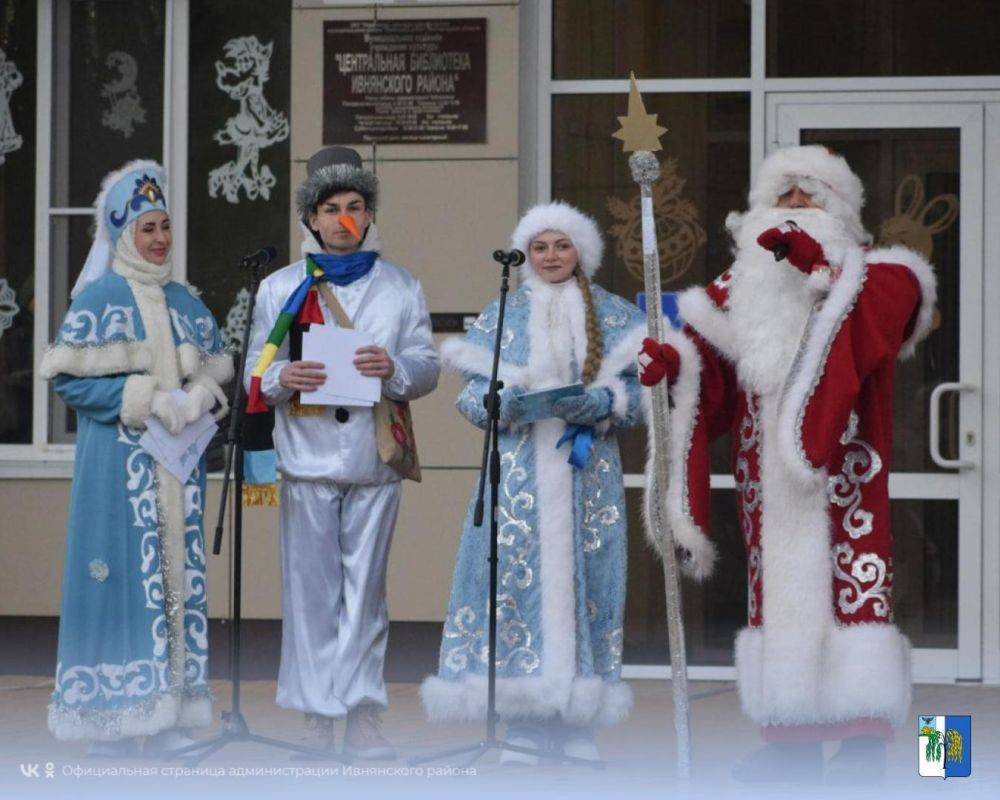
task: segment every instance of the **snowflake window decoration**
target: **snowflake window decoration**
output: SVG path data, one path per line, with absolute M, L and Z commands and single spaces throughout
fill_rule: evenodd
M 16 297 L 14 289 L 9 286 L 6 279 L 0 277 L 0 337 L 2 337 L 3 332 L 12 327 L 14 318 L 20 310 L 16 302 Z

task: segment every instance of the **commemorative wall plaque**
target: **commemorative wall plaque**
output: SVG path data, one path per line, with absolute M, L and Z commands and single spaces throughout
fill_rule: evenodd
M 426 20 L 324 21 L 324 70 L 323 141 L 327 144 L 360 143 L 482 143 L 486 141 L 486 18 L 460 19 Z

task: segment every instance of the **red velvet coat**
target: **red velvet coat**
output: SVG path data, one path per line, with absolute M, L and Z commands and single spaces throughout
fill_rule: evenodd
M 727 431 L 732 434 L 732 465 L 748 567 L 748 626 L 739 633 L 735 647 L 739 687 L 745 713 L 761 724 L 817 724 L 871 718 L 901 722 L 908 712 L 910 689 L 909 644 L 892 623 L 892 543 L 888 491 L 892 433 L 892 387 L 896 356 L 908 355 L 929 330 L 935 295 L 933 271 L 917 254 L 900 247 L 869 252 L 855 247 L 831 260 L 841 272 L 812 311 L 791 366 L 775 391 L 760 393 L 739 381 L 739 351 L 728 312 L 730 272 L 704 289 L 688 290 L 679 301 L 686 328 L 667 339 L 681 352 L 681 373 L 672 390 L 667 514 L 676 542 L 692 553 L 686 571 L 702 579 L 711 573 L 715 557 L 709 518 L 709 443 Z

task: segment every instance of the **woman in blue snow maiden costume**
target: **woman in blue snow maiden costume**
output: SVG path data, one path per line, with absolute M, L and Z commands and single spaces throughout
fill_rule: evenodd
M 50 730 L 59 739 L 90 741 L 90 755 L 125 756 L 138 754 L 141 740 L 146 755 L 190 744 L 189 729 L 210 724 L 212 709 L 207 677 L 207 611 L 203 525 L 206 468 L 203 458 L 184 484 L 151 458 L 138 443 L 152 416 L 173 434 L 209 412 L 219 419 L 229 411 L 223 386 L 232 379 L 233 367 L 211 313 L 190 288 L 171 279 L 171 236 L 163 168 L 151 161 L 134 161 L 106 177 L 95 205 L 96 233 L 88 259 L 73 289 L 71 305 L 53 343 L 42 359 L 40 372 L 77 416 L 76 458 L 70 504 L 55 686 L 47 717 Z
M 633 702 L 629 686 L 620 680 L 626 579 L 626 508 L 616 431 L 641 423 L 641 402 L 634 358 L 643 338 L 644 320 L 635 306 L 590 282 L 601 263 L 604 242 L 594 221 L 571 206 L 557 202 L 534 207 L 525 214 L 512 235 L 512 245 L 529 255 L 520 286 L 508 299 L 502 335 L 500 447 L 498 648 L 497 710 L 508 724 L 507 741 L 527 747 L 560 749 L 571 757 L 598 758 L 592 730 L 625 719 Z M 421 695 L 430 719 L 483 719 L 487 703 L 489 527 L 475 528 L 472 521 L 474 497 L 466 516 L 443 633 L 438 674 L 424 682 Z M 498 309 L 496 300 L 485 309 L 464 337 L 447 340 L 441 348 L 444 364 L 467 379 L 456 406 L 471 423 L 481 428 L 487 423 L 482 399 L 488 388 Z M 527 422 L 525 393 L 577 383 L 584 383 L 584 393 L 556 401 L 550 417 Z M 500 759 L 506 763 L 536 763 L 533 756 L 504 750 Z

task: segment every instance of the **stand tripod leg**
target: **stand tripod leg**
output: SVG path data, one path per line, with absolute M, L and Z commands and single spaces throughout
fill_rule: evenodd
M 170 754 L 168 758 L 183 758 L 186 767 L 194 767 L 201 763 L 206 758 L 222 748 L 230 741 L 229 737 L 223 735 L 195 750 L 194 754 L 187 754 L 183 751 L 191 750 L 194 746 L 189 747 L 175 753 Z

